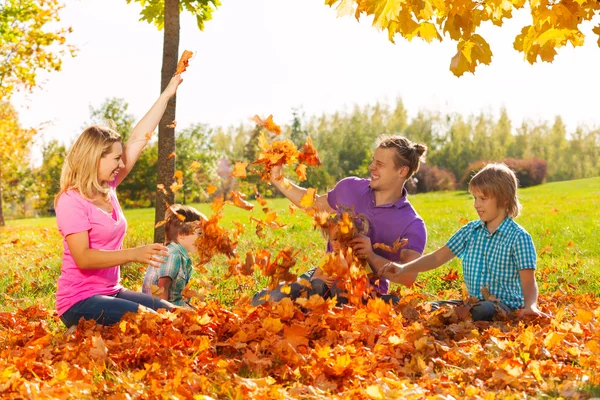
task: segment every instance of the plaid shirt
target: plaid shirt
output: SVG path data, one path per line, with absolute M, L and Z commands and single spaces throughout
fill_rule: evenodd
M 148 266 L 143 285 L 142 292 L 152 294 L 152 285 L 158 285 L 158 282 L 161 277 L 171 277 L 172 283 L 169 294 L 168 301 L 176 305 L 185 306 L 186 304 L 182 296 L 182 292 L 189 281 L 193 270 L 191 260 L 186 250 L 178 243 L 172 242 L 167 245 L 169 255 L 167 261 L 158 268 Z
M 519 271 L 526 269 L 535 269 L 536 263 L 536 252 L 530 235 L 519 225 L 507 216 L 494 233 L 490 234 L 484 222 L 480 220 L 470 222 L 455 233 L 446 244 L 453 254 L 462 260 L 463 275 L 469 294 L 483 300 L 481 288 L 486 287 L 489 292 L 505 304 L 515 309 L 524 307 L 524 300 Z

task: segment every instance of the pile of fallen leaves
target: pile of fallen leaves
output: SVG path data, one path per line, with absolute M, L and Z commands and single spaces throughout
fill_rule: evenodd
M 110 327 L 97 326 L 93 321 L 81 322 L 75 330 L 51 329 L 47 323 L 57 316 L 37 307 L 0 313 L 0 395 L 7 398 L 206 398 L 202 395 L 218 398 L 366 398 L 379 399 L 402 398 L 502 398 L 511 395 L 521 398 L 545 393 L 572 398 L 585 398 L 585 388 L 600 386 L 600 300 L 590 295 L 577 296 L 561 293 L 541 297 L 542 308 L 555 316 L 550 320 L 474 322 L 458 309 L 443 308 L 432 313 L 421 295 L 407 291 L 397 306 L 392 307 L 379 300 L 371 300 L 364 306 L 335 307 L 335 302 L 315 296 L 293 302 L 289 299 L 255 308 L 242 301 L 230 311 L 213 302 L 202 303 L 192 312 L 129 314 L 119 323 Z

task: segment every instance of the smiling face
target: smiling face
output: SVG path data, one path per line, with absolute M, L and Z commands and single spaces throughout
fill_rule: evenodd
M 113 181 L 120 171 L 124 166 L 122 159 L 122 146 L 120 142 L 113 142 L 110 153 L 106 154 L 105 156 L 101 157 L 100 162 L 98 168 L 98 181 L 102 183 L 107 182 Z
M 406 175 L 408 171 L 408 167 L 404 166 L 397 168 L 394 162 L 394 150 L 390 148 L 384 148 L 378 147 L 375 151 L 372 162 L 369 166 L 370 175 L 370 187 L 374 190 L 390 190 L 394 188 L 401 187 L 406 179 Z
M 471 192 L 474 200 L 474 207 L 478 214 L 481 221 L 485 222 L 487 227 L 491 231 L 498 227 L 507 215 L 506 208 L 506 204 L 498 204 L 497 199 L 485 194 L 477 188 L 472 188 Z

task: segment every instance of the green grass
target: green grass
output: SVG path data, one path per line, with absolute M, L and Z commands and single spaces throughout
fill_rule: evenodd
M 597 242 L 600 231 L 600 177 L 583 180 L 553 183 L 520 190 L 523 213 L 516 220 L 532 235 L 538 254 L 538 281 L 541 293 L 559 290 L 572 292 L 600 294 L 600 247 Z M 9 311 L 37 303 L 53 309 L 55 287 L 60 271 L 62 252 L 62 239 L 57 231 L 54 217 L 32 219 L 10 220 L 6 227 L 0 229 L 0 310 Z M 250 224 L 249 217 L 265 218 L 259 205 L 251 213 L 229 205 L 225 207 L 223 225 L 232 228 L 234 220 L 246 224 L 246 231 L 239 239 L 238 253 L 243 256 L 247 250 L 265 248 L 274 253 L 288 245 L 301 250 L 296 267 L 299 273 L 317 264 L 325 248 L 325 241 L 318 230 L 313 229 L 309 218 L 299 210 L 292 216 L 288 209 L 289 202 L 285 199 L 268 200 L 268 207 L 279 213 L 279 221 L 288 225 L 280 230 L 265 230 L 266 236 L 261 239 L 254 232 L 255 224 Z M 411 201 L 426 223 L 428 231 L 428 244 L 425 252 L 432 251 L 445 243 L 453 233 L 462 226 L 461 218 L 471 220 L 477 218 L 470 194 L 458 191 L 423 194 L 410 196 Z M 229 306 L 243 293 L 251 294 L 266 283 L 261 277 L 238 284 L 234 278 L 223 279 L 227 269 L 224 257 L 217 257 L 208 266 L 207 280 L 214 285 L 210 295 Z M 131 247 L 151 243 L 153 236 L 154 209 L 135 209 L 125 211 L 128 222 L 128 230 L 124 246 Z M 422 275 L 418 281 L 422 291 L 434 295 L 444 289 L 459 289 L 461 280 L 447 282 L 441 279 L 450 269 L 460 269 L 460 261 L 454 260 L 442 268 Z M 123 284 L 127 287 L 139 290 L 145 269 L 144 265 L 130 264 L 122 267 Z M 208 216 L 212 213 L 209 203 L 193 205 Z

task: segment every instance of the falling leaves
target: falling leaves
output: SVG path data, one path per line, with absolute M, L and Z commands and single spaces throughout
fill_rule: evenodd
M 233 191 L 231 192 L 232 200 L 233 204 L 238 207 L 247 210 L 252 210 L 254 207 L 254 205 L 250 203 L 245 200 L 246 196 L 244 194 L 237 191 Z
M 263 120 L 257 115 L 250 119 L 257 124 L 256 125 L 263 127 L 268 131 L 273 133 L 277 135 L 281 134 L 281 130 L 280 126 L 274 123 L 273 119 L 273 115 L 269 115 L 266 120 Z
M 308 208 L 312 207 L 315 201 L 316 191 L 316 189 L 312 188 L 308 188 L 306 192 L 301 199 L 299 205 L 304 208 Z
M 240 178 L 246 178 L 247 174 L 246 169 L 248 163 L 242 162 L 236 162 L 233 170 L 231 174 L 233 177 Z

